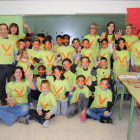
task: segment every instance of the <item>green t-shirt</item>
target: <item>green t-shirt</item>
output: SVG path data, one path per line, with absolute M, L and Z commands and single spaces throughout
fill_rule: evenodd
M 95 53 L 96 57 L 99 56 L 99 42 L 98 42 L 98 39 L 101 37 L 99 35 L 95 35 L 95 36 L 90 36 L 90 34 L 87 35 L 85 36 L 84 37 L 83 39 L 88 39 L 89 40 L 89 43 L 92 43 L 90 47 L 94 50 L 94 53 Z M 95 41 L 93 42 L 93 40 Z M 93 43 L 92 42 L 93 42 Z
M 132 49 L 135 42 L 136 41 L 138 41 L 138 37 L 134 35 L 133 35 L 130 37 L 129 37 L 126 35 L 122 36 L 122 38 L 124 38 L 126 42 L 127 49 L 129 52 L 130 55 L 132 50 Z
M 85 86 L 81 89 L 79 88 L 77 84 L 75 84 L 75 88 L 76 88 L 74 92 L 73 93 L 72 97 L 70 101 L 70 105 L 71 104 L 78 102 L 78 97 L 80 93 L 83 93 L 87 99 L 88 97 L 89 99 L 89 92 L 90 92 L 87 86 L 83 85 Z
M 6 91 L 7 94 L 11 94 L 11 97 L 13 97 L 17 100 L 18 104 L 23 104 L 28 103 L 28 88 L 30 84 L 28 80 L 27 79 L 18 83 L 14 81 L 12 81 L 7 84 Z
M 89 67 L 92 68 L 94 67 L 94 61 L 92 60 L 96 59 L 95 50 L 94 50 L 91 48 L 87 49 L 83 48 L 82 50 L 81 48 L 81 55 L 84 56 L 88 57 L 90 61 L 90 63 Z
M 28 53 L 29 61 L 30 61 L 32 65 L 34 65 L 35 68 L 34 69 L 33 71 L 32 69 L 33 73 L 34 74 L 38 75 L 38 68 L 41 64 L 36 62 L 33 60 L 36 55 L 40 52 L 40 50 L 36 51 L 33 49 L 28 49 L 27 52 Z
M 56 50 L 60 47 L 59 46 L 57 43 L 54 47 L 54 50 Z
M 45 51 L 41 51 L 34 57 L 38 57 L 36 58 L 40 59 L 44 61 L 44 64 L 43 64 L 46 68 L 46 72 L 52 71 L 52 67 L 55 61 L 55 57 L 56 59 L 57 55 L 51 51 L 43 50 Z
M 0 48 L 1 46 L 0 55 L 0 64 L 12 64 L 13 63 L 15 59 L 14 53 L 15 49 L 17 52 L 17 47 L 15 43 L 12 39 L 2 39 L 0 36 Z
M 99 59 L 101 59 L 101 57 L 105 57 L 106 58 L 108 63 L 107 68 L 110 69 L 110 58 L 112 54 L 109 53 L 109 47 L 108 47 L 105 49 L 101 48 L 99 52 Z
M 45 50 L 45 48 L 43 44 L 39 47 L 39 50 Z
M 115 44 L 115 40 L 112 40 L 112 38 L 113 34 L 109 34 L 107 39 L 108 39 L 109 42 L 111 39 L 111 43 L 114 44 Z
M 112 102 L 112 94 L 111 90 L 107 89 L 106 91 L 103 91 L 100 86 L 95 86 L 94 99 L 94 100 L 91 105 L 90 108 L 106 108 L 107 106 L 107 102 Z
M 41 105 L 43 110 L 49 111 L 47 110 L 53 110 L 51 109 L 55 106 L 57 106 L 56 98 L 55 98 L 54 94 L 53 94 L 50 92 L 48 92 L 48 93 L 45 97 L 43 93 L 40 94 L 38 101 L 38 105 Z
M 130 58 L 129 52 L 127 50 L 119 51 L 115 50 L 115 55 L 116 53 L 117 58 L 118 59 L 114 60 L 113 65 L 113 70 L 117 72 L 126 72 L 127 70 L 127 60 L 131 59 Z
M 62 80 L 55 80 L 55 82 L 53 76 L 48 76 L 45 78 L 49 81 L 51 90 L 54 95 L 56 96 L 56 100 L 63 101 L 68 101 L 68 99 L 67 98 L 63 100 L 62 99 L 63 95 L 65 95 L 65 92 L 68 91 L 69 91 L 69 87 L 68 83 L 66 79 Z
M 97 84 L 98 86 L 102 78 L 110 78 L 110 71 L 112 70 L 108 69 L 98 68 L 97 71 L 97 76 L 96 74 L 97 78 Z
M 132 55 L 134 55 L 134 64 L 138 66 L 140 66 L 140 42 L 138 42 L 134 44 L 132 50 Z

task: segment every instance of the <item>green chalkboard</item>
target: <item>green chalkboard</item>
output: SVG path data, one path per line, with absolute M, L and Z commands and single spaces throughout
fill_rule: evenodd
M 9 15 L 1 15 L 0 18 L 0 23 L 5 23 L 9 26 L 11 23 L 15 23 L 18 24 L 19 28 L 19 32 L 22 33 L 23 33 L 23 25 L 22 27 L 23 21 L 23 16 L 21 15 L 11 15 L 13 16 Z
M 101 33 L 106 31 L 106 26 L 109 21 L 114 21 L 116 26 L 117 32 L 119 29 L 123 29 L 123 34 L 124 32 L 124 28 L 126 21 L 126 15 L 72 15 L 68 16 L 64 15 L 65 16 L 60 15 L 56 16 L 52 15 L 48 16 L 27 16 L 23 17 L 23 19 L 29 26 L 33 32 L 33 39 L 37 33 L 43 33 L 46 35 L 51 35 L 55 43 L 55 39 L 58 34 L 62 34 L 61 35 L 65 34 L 69 34 L 71 37 L 71 42 L 73 38 L 77 38 L 78 37 L 81 41 L 84 35 L 88 34 L 89 25 L 92 23 L 94 23 L 98 24 L 99 29 L 98 34 L 101 35 Z

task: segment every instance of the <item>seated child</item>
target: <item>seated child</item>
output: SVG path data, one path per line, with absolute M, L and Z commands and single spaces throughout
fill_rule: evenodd
M 28 49 L 32 49 L 31 43 L 31 39 L 28 38 L 26 39 L 25 40 L 26 47 L 25 48 L 27 51 Z
M 94 100 L 91 105 L 90 107 L 91 108 L 86 111 L 86 113 L 87 115 L 94 119 L 98 120 L 102 123 L 108 122 L 106 123 L 112 123 L 112 119 L 110 118 L 112 114 L 110 111 L 112 106 L 112 94 L 111 90 L 108 89 L 109 85 L 109 80 L 107 78 L 103 78 L 102 80 L 101 78 L 100 86 L 96 86 L 95 89 L 94 96 Z
M 48 127 L 49 123 L 49 120 L 54 117 L 57 109 L 57 104 L 55 96 L 49 91 L 50 86 L 48 80 L 43 80 L 41 83 L 40 87 L 42 91 L 39 97 L 37 107 L 37 111 L 35 110 L 29 110 L 29 119 L 33 118 L 34 119 L 40 123 L 45 127 Z

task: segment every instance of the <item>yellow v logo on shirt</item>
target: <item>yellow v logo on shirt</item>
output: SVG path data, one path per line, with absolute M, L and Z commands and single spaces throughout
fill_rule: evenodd
M 91 52 L 88 56 L 88 59 L 91 55 Z M 87 55 L 83 54 L 84 57 Z
M 100 107 L 105 107 L 101 105 L 105 102 L 105 100 L 108 98 L 106 97 L 102 100 L 101 101 L 101 96 L 99 94 L 99 102 L 101 104 L 97 106 Z
M 131 51 L 133 50 L 129 48 L 132 46 L 134 42 L 133 40 L 130 45 L 129 45 L 127 41 L 126 40 L 126 44 L 128 48 L 128 49 L 126 50 Z
M 53 86 L 55 92 L 55 96 L 58 96 L 56 97 L 60 98 L 60 95 L 57 95 L 63 88 L 62 86 L 58 91 L 56 91 L 55 86 L 54 84 Z
M 86 85 L 87 83 L 90 78 L 90 77 L 89 75 L 85 82 Z
M 121 60 L 120 56 L 118 56 L 119 62 L 120 60 L 120 65 L 118 66 L 122 67 L 126 67 L 125 66 L 123 63 L 126 57 L 126 56 Z
M 18 95 L 20 97 L 24 97 L 20 95 L 23 93 L 24 88 L 23 86 L 20 92 L 20 94 L 15 87 L 15 89 L 14 89 Z
M 62 54 L 65 59 L 69 57 L 70 52 L 69 51 L 66 57 L 65 55 L 62 51 Z
M 4 56 L 10 56 L 12 54 L 8 53 L 7 53 L 11 47 L 11 43 L 7 49 L 5 47 L 2 43 L 1 45 L 6 53 L 4 53 Z
M 106 53 L 104 53 L 101 57 L 101 52 L 100 54 L 100 58 L 103 57 L 105 57 Z
M 140 59 L 140 55 L 139 57 L 140 53 L 137 48 L 135 48 L 138 56 L 136 56 L 136 59 Z
M 78 102 L 79 101 L 76 93 L 76 102 Z
M 46 57 L 49 63 L 51 63 L 54 56 L 53 54 L 50 60 L 46 54 Z M 52 64 L 48 64 L 48 67 L 52 67 L 54 65 Z
M 103 75 L 104 78 L 107 78 L 105 77 L 107 76 Z M 110 73 L 108 77 L 109 79 L 110 77 Z
M 41 105 L 43 109 L 46 109 L 49 104 L 49 103 L 50 102 L 46 103 L 45 107 L 42 103 L 41 101 Z

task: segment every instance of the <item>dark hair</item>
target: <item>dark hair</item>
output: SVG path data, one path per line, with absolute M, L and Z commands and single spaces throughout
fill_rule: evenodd
M 101 42 L 102 43 L 104 41 L 108 42 L 108 39 L 104 38 Z
M 13 75 L 17 69 L 20 69 L 22 73 L 22 78 L 20 79 L 24 81 L 25 80 L 25 76 L 24 73 L 23 68 L 18 66 L 17 68 L 16 66 L 12 73 L 11 81 L 15 81 L 16 80 L 14 75 Z
M 59 69 L 57 70 L 62 71 L 62 67 L 60 66 L 53 66 L 52 69 L 53 73 L 55 69 Z M 64 80 L 65 78 L 63 74 L 63 72 L 60 77 L 61 80 Z M 54 80 L 55 82 L 56 79 L 55 74 L 54 76 L 53 74 Z
M 49 41 L 51 44 L 51 40 L 47 38 L 46 37 L 44 41 L 43 39 L 43 43 L 44 45 L 46 41 Z
M 107 62 L 107 59 L 105 57 L 101 57 L 100 61 L 101 60 L 106 60 Z
M 26 37 L 25 42 L 31 42 L 31 39 L 27 38 Z M 32 49 L 32 44 L 30 44 L 29 49 Z
M 51 35 L 47 35 L 45 39 L 47 39 L 52 40 L 52 36 Z
M 89 39 L 86 38 L 82 40 L 82 44 L 86 39 L 86 42 L 87 40 L 90 44 Z M 82 45 L 81 49 L 85 48 L 83 46 L 83 45 Z
M 39 42 L 40 44 L 40 40 L 38 38 L 34 38 L 33 41 L 34 42 Z
M 44 65 L 40 65 L 38 68 L 38 71 L 40 67 L 43 67 L 46 71 L 46 67 Z
M 18 24 L 14 23 L 11 23 L 9 27 L 9 34 L 11 34 L 11 29 L 12 27 L 16 27 L 17 29 L 16 35 L 19 35 L 19 29 Z
M 20 39 L 19 38 L 18 43 L 21 42 L 25 42 L 25 40 L 24 39 Z
M 38 33 L 36 36 L 38 37 L 45 38 L 45 35 L 42 33 Z
M 121 40 L 125 43 L 125 39 L 123 38 L 119 38 L 118 41 L 116 50 L 121 51 L 120 46 L 119 48 L 119 43 Z M 123 49 L 123 50 L 127 50 L 127 48 L 125 44 Z
M 83 77 L 86 81 L 86 79 L 84 75 L 78 75 L 76 78 L 77 81 L 79 77 Z
M 62 64 L 63 66 L 63 62 L 67 61 L 72 64 L 71 60 L 68 58 L 64 59 L 63 58 Z M 64 73 L 65 71 L 65 69 L 63 68 Z
M 7 28 L 8 31 L 8 25 L 4 23 L 1 23 L 0 26 L 5 25 Z
M 100 82 L 103 82 L 101 81 L 107 80 L 109 85 L 109 79 L 107 78 L 102 78 Z
M 107 25 L 107 27 L 111 24 L 114 24 L 114 29 L 112 35 L 113 33 L 112 39 L 113 40 L 115 40 L 115 34 L 114 33 L 116 33 L 115 24 L 113 21 L 110 21 Z M 107 28 L 106 30 L 105 38 L 109 39 L 108 38 L 108 33 L 109 35 L 108 30 Z
M 70 40 L 70 36 L 68 34 L 64 34 L 63 36 L 63 40 L 66 35 Z
M 86 56 L 82 57 L 81 56 L 81 61 L 82 63 L 82 59 L 87 58 L 88 60 L 88 62 L 90 62 L 89 58 Z
M 137 32 L 137 35 L 140 31 L 139 29 Z
M 59 38 L 63 39 L 63 36 L 62 35 L 58 35 L 57 34 L 56 39 Z
M 72 41 L 72 44 L 76 39 L 79 43 L 80 41 L 80 39 L 78 38 L 74 38 Z

